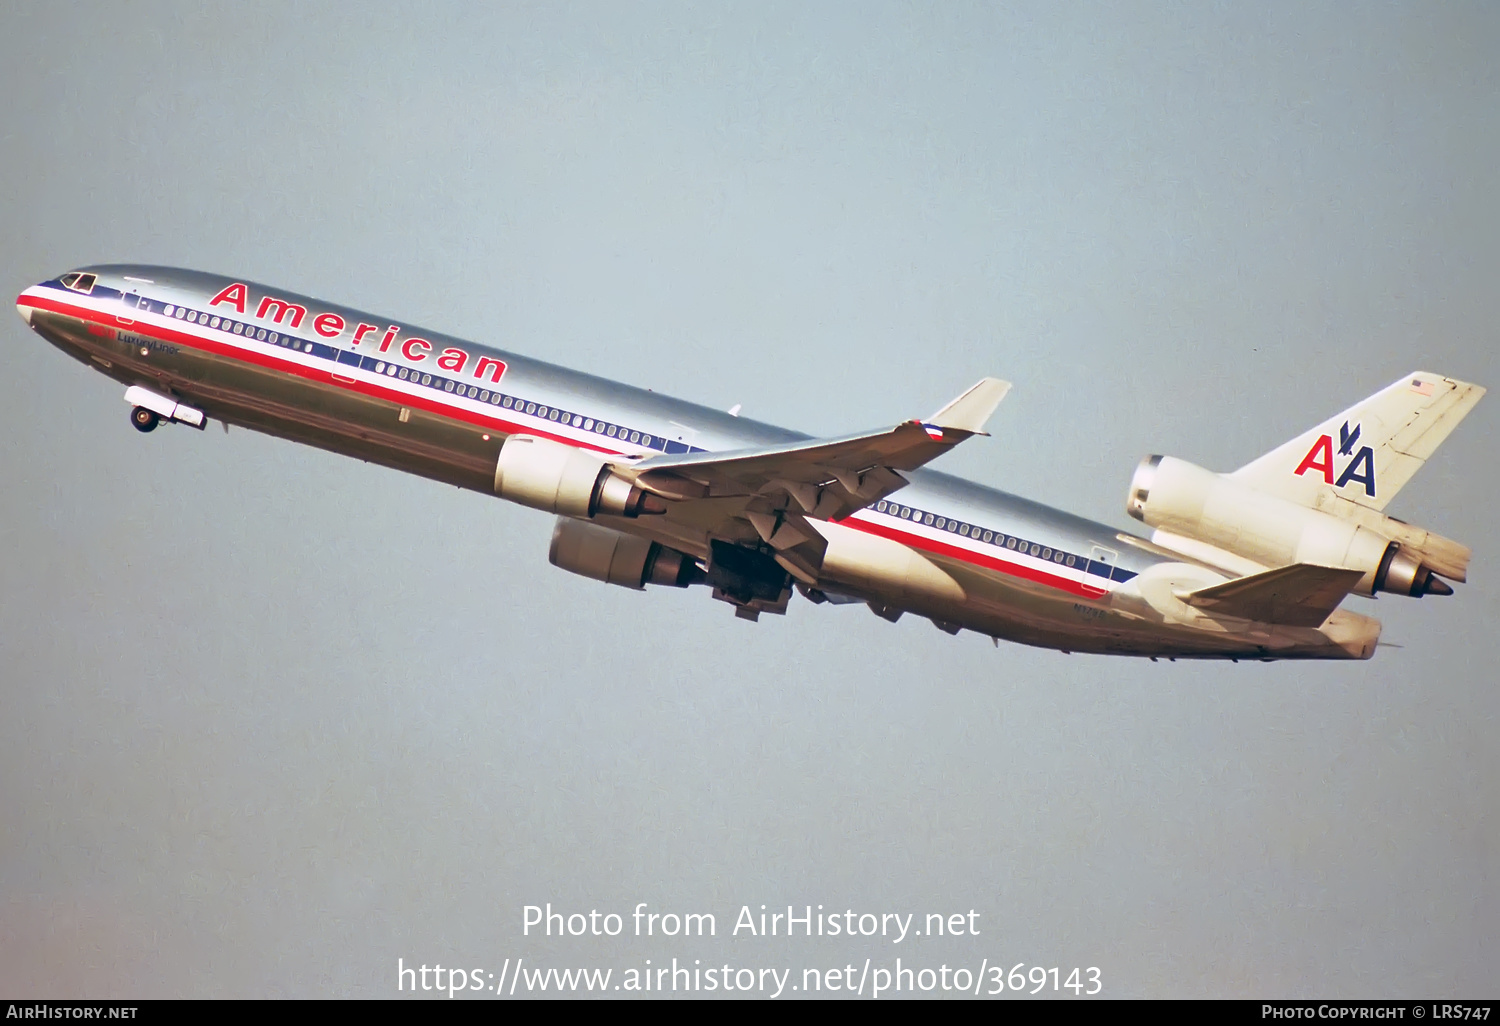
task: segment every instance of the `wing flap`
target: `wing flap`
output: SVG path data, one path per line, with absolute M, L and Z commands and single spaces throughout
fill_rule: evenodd
M 1207 587 L 1181 596 L 1187 604 L 1215 613 L 1262 622 L 1297 627 L 1319 627 L 1365 575 L 1361 570 L 1298 563 L 1270 570 Z

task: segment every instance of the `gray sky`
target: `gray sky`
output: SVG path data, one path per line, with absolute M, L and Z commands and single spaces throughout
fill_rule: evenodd
M 631 594 L 550 568 L 548 516 L 249 432 L 132 431 L 118 387 L 48 347 L 11 318 L 0 344 L 0 996 L 395 995 L 397 958 L 498 972 L 504 959 L 621 969 L 678 960 L 794 969 L 855 964 L 1100 966 L 1107 995 L 1476 996 L 1492 992 L 1500 959 L 1495 676 L 1494 397 L 1479 406 L 1389 512 L 1475 546 L 1472 579 L 1453 599 L 1350 601 L 1384 620 L 1386 647 L 1368 664 L 1192 665 L 1066 656 L 805 603 L 748 625 L 703 592 Z M 928 412 L 985 373 L 1016 382 L 991 429 L 938 466 L 1120 526 L 1130 471 L 1150 451 L 1230 470 L 1413 368 L 1498 386 L 1500 13 L 1493 5 L 1326 6 L 1233 6 L 583 5 L 489 8 L 8 4 L 0 14 L 3 279 L 13 291 L 74 265 L 115 260 L 175 264 L 258 279 L 814 433 L 846 432 Z M 980 937 L 787 941 L 728 936 L 741 905 L 865 912 L 982 912 Z M 715 912 L 720 936 L 703 940 L 521 937 L 521 906 L 549 902 L 563 910 Z

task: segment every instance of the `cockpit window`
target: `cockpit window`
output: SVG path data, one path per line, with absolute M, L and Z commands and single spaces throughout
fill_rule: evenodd
M 74 272 L 61 277 L 60 281 L 65 287 L 72 288 L 77 279 L 80 277 L 80 273 Z
M 89 273 L 82 273 L 74 272 L 64 276 L 59 280 L 66 288 L 86 294 L 90 294 L 96 282 L 96 275 Z

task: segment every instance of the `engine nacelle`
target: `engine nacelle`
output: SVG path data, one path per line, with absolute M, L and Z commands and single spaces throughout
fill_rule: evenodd
M 628 517 L 666 512 L 665 501 L 638 488 L 621 476 L 599 455 L 550 440 L 524 435 L 511 435 L 503 442 L 495 471 L 494 490 L 501 497 L 524 505 L 569 517 L 592 517 L 602 513 Z
M 647 584 L 682 587 L 705 580 L 704 572 L 692 558 L 677 550 L 594 523 L 559 516 L 554 530 L 549 555 L 552 565 L 583 576 L 640 591 Z
M 1127 500 L 1129 515 L 1157 529 L 1194 539 L 1270 567 L 1301 563 L 1362 569 L 1367 573 L 1354 590 L 1367 595 L 1382 591 L 1415 596 L 1451 593 L 1451 588 L 1397 542 L 1372 528 L 1262 492 L 1179 459 L 1154 455 L 1143 460 L 1133 475 Z

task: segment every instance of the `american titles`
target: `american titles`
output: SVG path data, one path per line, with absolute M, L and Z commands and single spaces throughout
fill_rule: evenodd
M 402 337 L 403 329 L 396 325 L 382 326 L 360 322 L 353 327 L 350 342 L 357 352 L 363 344 L 366 352 L 379 352 L 392 360 L 397 354 L 408 363 L 419 364 L 433 356 L 434 346 L 429 340 L 414 336 Z M 294 330 L 300 329 L 309 314 L 308 307 L 266 294 L 255 308 L 253 316 L 267 323 Z M 226 304 L 242 316 L 247 315 L 250 299 L 246 283 L 234 282 L 218 292 L 208 303 L 211 308 Z M 337 339 L 351 329 L 342 315 L 330 312 L 314 314 L 310 321 L 313 332 L 324 338 Z M 461 374 L 470 366 L 471 354 L 462 348 L 450 345 L 436 355 L 435 361 L 443 370 Z M 505 361 L 492 357 L 482 356 L 473 360 L 471 374 L 477 380 L 499 383 L 506 369 Z

